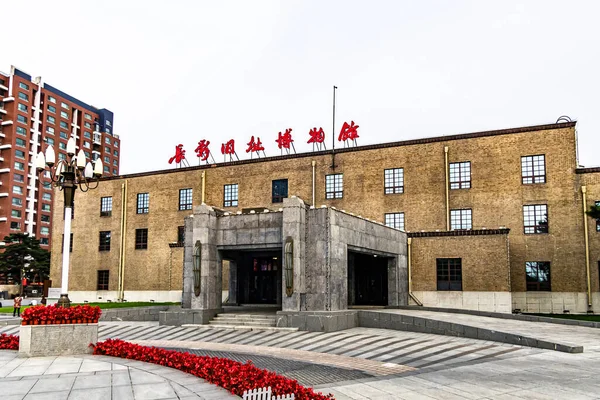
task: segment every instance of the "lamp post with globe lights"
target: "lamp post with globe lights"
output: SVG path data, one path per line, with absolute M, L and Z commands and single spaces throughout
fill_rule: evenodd
M 51 145 L 46 148 L 45 155 L 41 151 L 36 158 L 35 166 L 41 180 L 44 171 L 49 171 L 52 183 L 62 191 L 64 195 L 64 226 L 63 245 L 61 295 L 57 306 L 70 307 L 70 302 L 68 295 L 68 284 L 69 268 L 71 221 L 75 192 L 78 188 L 83 192 L 97 188 L 103 171 L 102 161 L 99 157 L 92 168 L 92 163 L 87 161 L 83 150 L 79 150 L 77 156 L 75 138 L 69 138 L 66 149 L 67 158 L 55 162 L 55 152 Z

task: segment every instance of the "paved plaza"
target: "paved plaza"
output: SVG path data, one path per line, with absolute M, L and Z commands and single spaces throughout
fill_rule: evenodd
M 257 366 L 282 374 L 325 393 L 333 393 L 336 399 L 554 399 L 600 399 L 600 329 L 543 323 L 535 323 L 460 314 L 434 313 L 438 319 L 452 318 L 457 322 L 477 326 L 478 324 L 511 332 L 518 331 L 538 337 L 547 337 L 584 346 L 584 353 L 573 354 L 496 342 L 420 333 L 369 328 L 357 328 L 329 333 L 297 331 L 215 329 L 191 327 L 160 326 L 155 322 L 100 322 L 99 339 L 118 338 L 136 343 L 188 351 L 196 354 L 225 357 L 240 361 L 252 360 Z M 134 399 L 186 398 L 177 392 L 182 386 L 198 398 L 228 398 L 229 394 L 192 376 L 158 366 L 125 360 L 94 356 L 58 358 L 50 363 L 45 359 L 18 359 L 15 352 L 0 352 L 0 362 L 21 363 L 12 373 L 0 367 L 0 389 L 11 388 L 13 380 L 26 382 L 18 385 L 33 391 L 37 382 L 50 377 L 57 379 L 68 378 L 72 373 L 71 392 L 77 394 L 76 390 L 92 375 L 125 375 L 122 368 L 129 368 L 131 378 L 126 385 Z M 153 374 L 164 391 L 153 394 L 135 388 L 146 383 L 132 378 L 138 374 Z M 68 376 L 52 374 L 54 362 L 79 365 L 77 372 L 62 372 Z M 40 368 L 29 371 L 30 377 L 13 375 L 27 370 L 26 365 L 46 360 L 45 373 L 39 373 Z M 113 381 L 105 381 L 105 385 L 97 393 L 114 393 Z M 19 326 L 0 326 L 0 332 L 18 334 Z M 88 364 L 103 365 L 104 370 L 86 371 Z M 17 398 L 34 398 L 29 391 L 15 394 Z M 406 312 L 398 310 L 382 310 L 382 312 Z M 200 388 L 208 392 L 195 392 L 193 388 Z

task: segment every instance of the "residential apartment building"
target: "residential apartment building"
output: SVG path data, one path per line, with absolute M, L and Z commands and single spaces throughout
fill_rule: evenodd
M 115 300 L 122 295 L 128 300 L 180 300 L 182 285 L 184 218 L 192 214 L 192 208 L 203 203 L 213 207 L 219 216 L 278 210 L 284 197 L 295 195 L 312 207 L 328 206 L 408 232 L 409 293 L 413 302 L 434 306 L 509 312 L 515 309 L 533 312 L 582 312 L 600 310 L 600 224 L 584 215 L 584 209 L 600 198 L 600 168 L 580 168 L 577 161 L 576 122 L 567 122 L 405 141 L 223 163 L 103 178 L 97 190 L 78 195 L 72 228 L 73 240 L 69 295 L 73 301 Z M 57 241 L 53 244 L 51 278 L 60 283 L 62 245 Z M 55 224 L 53 235 L 62 236 L 62 224 Z M 63 217 L 61 207 L 54 208 L 54 219 Z M 360 270 L 369 274 L 369 265 Z
M 93 107 L 58 89 L 44 82 L 41 77 L 34 77 L 12 66 L 10 73 L 0 73 L 0 242 L 5 236 L 15 232 L 27 232 L 40 240 L 42 247 L 50 250 L 53 215 L 54 198 L 58 193 L 53 193 L 49 172 L 45 172 L 41 179 L 37 174 L 34 165 L 36 155 L 50 144 L 55 148 L 57 160 L 65 158 L 67 141 L 72 137 L 76 140 L 77 148 L 83 149 L 87 158 L 91 160 L 103 159 L 105 177 L 119 175 L 120 139 L 114 133 L 113 114 L 110 110 Z M 12 283 L 13 277 L 0 277 L 0 283 Z

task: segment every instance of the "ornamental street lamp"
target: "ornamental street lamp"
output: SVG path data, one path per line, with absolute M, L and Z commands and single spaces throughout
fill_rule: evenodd
M 37 157 L 35 166 L 40 178 L 45 170 L 49 171 L 52 183 L 64 193 L 64 230 L 63 245 L 61 295 L 57 306 L 70 307 L 70 301 L 68 297 L 68 283 L 72 208 L 74 204 L 74 196 L 77 188 L 84 192 L 98 187 L 99 181 L 103 171 L 102 161 L 98 158 L 95 162 L 93 168 L 91 162 L 86 162 L 85 154 L 82 149 L 75 157 L 76 150 L 76 146 L 74 138 L 69 138 L 67 145 L 67 159 L 62 159 L 55 163 L 55 152 L 51 145 L 47 147 L 45 154 L 41 151 Z

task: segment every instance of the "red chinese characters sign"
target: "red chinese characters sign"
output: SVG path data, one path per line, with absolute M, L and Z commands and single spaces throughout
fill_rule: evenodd
M 325 134 L 322 127 L 317 130 L 317 128 L 315 127 L 309 131 L 310 139 L 306 142 L 309 143 L 323 143 L 325 138 Z
M 287 129 L 286 129 L 284 134 L 280 133 L 279 131 L 278 138 L 276 141 L 279 149 L 283 149 L 284 148 L 290 150 L 290 144 L 291 146 L 293 141 L 291 133 L 292 129 L 291 128 Z
M 254 136 L 252 136 L 250 142 L 247 143 L 248 147 L 246 150 L 247 153 L 251 152 L 255 152 L 257 153 L 260 151 L 264 151 L 264 146 L 263 146 L 259 137 L 256 138 L 256 142 Z
M 211 141 L 204 140 L 204 139 L 198 142 L 198 146 L 195 150 L 197 156 L 201 161 L 205 161 L 209 158 L 210 154 L 209 146 L 210 142 Z
M 231 155 L 235 154 L 235 143 L 233 139 L 232 139 L 227 142 L 221 145 L 221 153 L 224 155 Z
M 177 164 L 180 164 L 184 159 L 185 161 L 185 150 L 183 150 L 183 146 L 184 145 L 180 144 L 176 146 L 176 151 L 174 156 L 169 159 L 169 164 L 172 164 L 174 160 Z
M 357 130 L 359 127 L 359 125 L 355 125 L 354 121 L 351 121 L 351 125 L 344 121 L 342 128 L 338 137 L 338 141 L 348 141 L 346 140 L 355 141 L 359 136 Z

